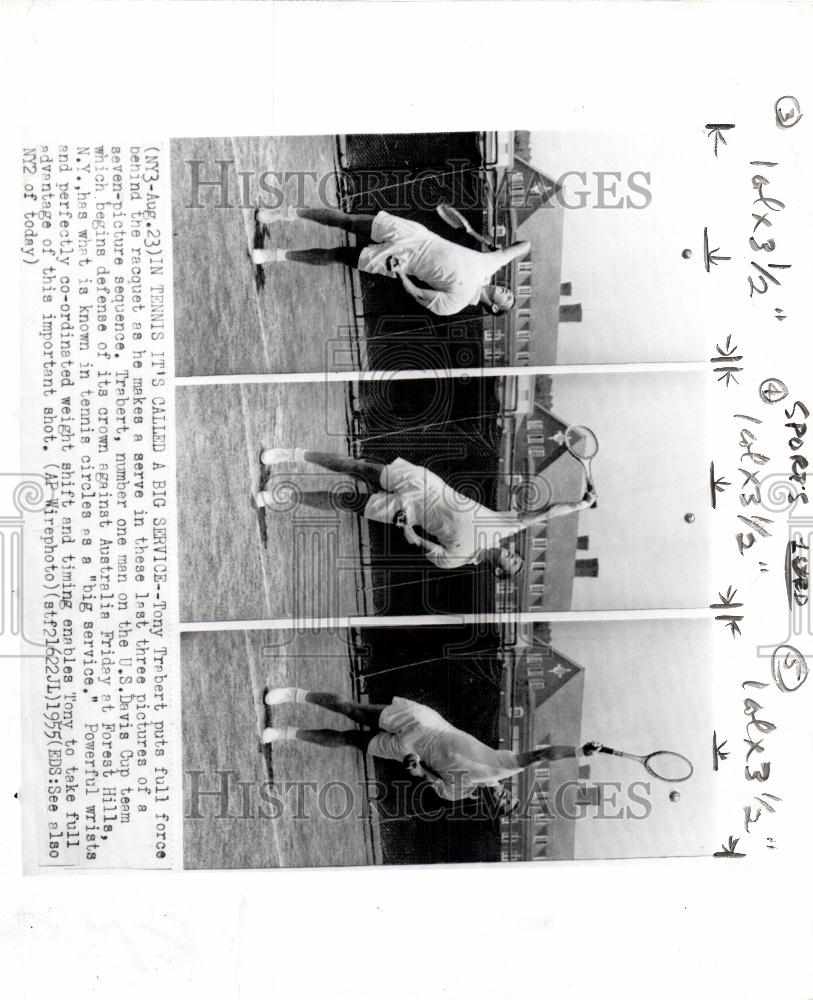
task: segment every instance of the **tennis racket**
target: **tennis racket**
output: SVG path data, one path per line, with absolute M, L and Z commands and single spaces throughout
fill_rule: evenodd
M 669 782 L 681 782 L 687 780 L 693 774 L 693 765 L 685 756 L 672 751 L 656 751 L 647 755 L 635 755 L 607 747 L 602 745 L 600 752 L 638 761 L 642 763 L 647 772 L 657 779 Z
M 482 245 L 493 251 L 498 248 L 480 234 L 476 232 L 462 214 L 451 206 L 446 203 L 441 203 L 436 206 L 436 210 L 438 214 L 451 228 L 462 229 Z
M 566 430 L 564 436 L 564 444 L 568 452 L 581 463 L 584 469 L 588 485 L 593 486 L 592 471 L 592 462 L 599 450 L 599 444 L 596 434 L 589 428 L 582 425 L 571 425 Z

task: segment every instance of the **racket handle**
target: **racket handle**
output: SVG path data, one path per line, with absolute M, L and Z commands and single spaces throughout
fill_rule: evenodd
M 600 752 L 612 755 L 623 756 L 621 752 L 611 748 L 602 745 Z
M 492 244 L 489 240 L 478 233 L 469 225 L 466 225 L 466 231 L 483 246 L 493 252 L 497 250 L 496 245 Z

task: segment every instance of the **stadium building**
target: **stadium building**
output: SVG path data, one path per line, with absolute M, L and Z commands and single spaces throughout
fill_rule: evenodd
M 441 235 L 477 250 L 479 243 L 463 233 L 452 230 L 437 217 L 436 206 L 442 202 L 457 208 L 475 229 L 503 248 L 514 241 L 529 240 L 531 253 L 496 273 L 494 280 L 513 290 L 516 306 L 506 315 L 494 316 L 473 305 L 452 317 L 437 317 L 417 308 L 399 285 L 356 273 L 350 276 L 356 337 L 365 341 L 356 362 L 384 369 L 404 366 L 392 358 L 403 350 L 403 334 L 408 331 L 413 350 L 417 342 L 425 361 L 417 366 L 521 366 L 556 363 L 560 324 L 581 320 L 581 305 L 572 299 L 572 283 L 562 281 L 561 266 L 565 210 L 558 196 L 561 185 L 532 162 L 529 132 L 420 133 L 399 135 L 337 135 L 337 172 L 342 205 L 347 211 L 370 213 L 382 208 L 415 219 Z
M 565 449 L 564 435 L 569 423 L 552 412 L 552 382 L 548 376 L 509 376 L 502 380 L 503 431 L 498 502 L 501 510 L 512 506 L 542 507 L 550 503 L 580 499 L 585 488 L 583 468 Z M 570 609 L 575 577 L 598 577 L 598 559 L 589 557 L 589 536 L 579 533 L 579 513 L 563 515 L 524 531 L 513 540 L 513 546 L 524 558 L 524 568 L 515 578 L 499 581 L 497 587 L 497 610 L 505 612 L 520 611 L 561 611 Z
M 503 246 L 522 240 L 530 241 L 531 251 L 524 259 L 512 262 L 495 276 L 496 281 L 512 289 L 516 299 L 515 308 L 502 316 L 490 317 L 484 323 L 485 364 L 523 366 L 556 363 L 560 323 L 581 321 L 581 305 L 572 301 L 572 283 L 562 282 L 561 267 L 564 221 L 564 209 L 558 197 L 561 185 L 530 162 L 529 134 L 525 132 L 501 133 L 483 133 L 483 165 L 487 198 L 486 225 L 493 239 Z
M 585 669 L 551 646 L 550 625 L 536 623 L 505 634 L 503 685 L 504 707 L 500 722 L 500 747 L 517 751 L 528 751 L 547 744 L 578 745 L 582 742 L 581 727 Z M 576 757 L 558 761 L 544 762 L 522 772 L 512 780 L 512 793 L 519 799 L 520 807 L 514 814 L 501 820 L 501 859 L 507 861 L 536 861 L 574 858 L 577 823 L 599 804 L 600 788 L 590 784 L 590 769 Z

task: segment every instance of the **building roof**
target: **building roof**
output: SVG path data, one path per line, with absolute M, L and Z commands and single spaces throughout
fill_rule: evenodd
M 561 185 L 548 176 L 540 169 L 532 164 L 529 159 L 515 153 L 513 171 L 521 175 L 524 186 L 524 204 L 514 206 L 517 214 L 518 225 L 524 223 L 536 212 L 541 209 L 547 210 L 554 209 L 561 211 L 562 206 L 554 196 L 561 190 Z
M 548 543 L 546 553 L 546 564 L 544 576 L 545 588 L 541 608 L 551 611 L 565 611 L 571 608 L 577 548 L 579 513 L 570 513 L 547 522 L 546 532 Z M 583 475 L 580 465 L 569 456 L 563 456 L 545 473 L 553 488 L 553 500 L 570 500 L 581 497 L 584 488 Z
M 521 173 L 527 200 L 526 205 L 512 208 L 515 224 L 511 234 L 513 240 L 528 240 L 531 244 L 530 259 L 533 265 L 530 280 L 530 297 L 523 302 L 530 310 L 529 323 L 530 335 L 528 364 L 554 364 L 557 356 L 564 220 L 564 209 L 554 194 L 557 190 L 557 184 L 537 168 L 515 155 L 514 170 Z M 514 277 L 516 283 L 518 272 L 515 268 Z
M 570 610 L 578 546 L 579 514 L 573 513 L 551 519 L 541 528 L 524 530 L 517 543 L 523 553 L 525 566 L 516 584 L 523 594 L 520 607 L 554 611 Z M 551 503 L 581 499 L 584 488 L 583 470 L 580 464 L 569 455 L 563 443 L 563 433 L 569 424 L 550 410 L 535 404 L 532 418 L 542 429 L 534 430 L 535 440 L 543 442 L 544 455 L 530 455 L 528 418 L 520 418 L 515 427 L 513 453 L 513 473 L 521 477 L 531 477 L 541 473 L 551 488 Z M 542 533 L 547 539 L 544 574 L 531 571 L 534 560 L 533 539 Z M 545 585 L 541 599 L 534 597 L 530 590 L 531 583 L 541 582 Z
M 515 152 L 511 166 L 496 168 L 496 178 L 493 182 L 492 221 L 499 233 L 509 241 L 528 240 L 531 245 L 531 253 L 520 261 L 514 261 L 496 275 L 495 280 L 510 287 L 516 295 L 516 307 L 507 313 L 493 317 L 484 325 L 485 359 L 493 363 L 519 365 L 556 363 L 558 338 L 564 210 L 556 195 L 561 186 L 523 156 Z
M 538 705 L 534 713 L 534 728 L 541 742 L 543 736 L 549 737 L 546 742 L 567 745 L 578 745 L 581 741 L 581 725 L 584 679 L 584 669 L 576 667 L 571 677 L 555 691 L 553 695 Z M 548 838 L 546 856 L 550 859 L 572 859 L 575 854 L 576 821 L 557 814 L 547 824 Z M 566 783 L 579 780 L 579 758 L 567 758 L 550 763 L 549 786 L 551 797 L 555 796 L 556 790 Z
M 529 646 L 523 650 L 522 664 L 527 663 L 527 658 L 535 653 L 541 658 L 542 666 L 530 684 L 523 670 L 523 689 L 526 712 L 522 724 L 521 748 L 528 749 L 544 744 L 575 746 L 581 743 L 582 713 L 585 670 L 572 660 L 550 646 Z M 515 820 L 508 828 L 522 831 L 523 841 L 522 856 L 529 861 L 536 856 L 532 838 L 538 829 L 543 829 L 546 840 L 543 856 L 547 859 L 569 859 L 575 856 L 576 820 L 567 818 L 557 806 L 557 795 L 565 794 L 559 790 L 568 783 L 585 779 L 579 757 L 550 762 L 547 768 L 548 817 L 542 821 L 529 815 Z M 530 768 L 519 775 L 517 792 L 521 803 L 529 806 L 539 793 L 534 768 Z M 567 808 L 573 808 L 570 800 L 576 793 L 575 786 L 571 795 L 567 797 Z
M 533 713 L 533 744 L 550 743 L 576 745 L 580 739 L 584 669 L 570 658 L 550 647 L 544 662 L 544 687 L 538 686 L 538 681 L 530 691 L 529 698 Z

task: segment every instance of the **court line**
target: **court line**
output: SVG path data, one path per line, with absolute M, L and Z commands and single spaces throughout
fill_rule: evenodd
M 260 327 L 261 339 L 266 364 L 270 369 L 271 363 L 268 352 L 267 343 L 267 336 L 259 299 L 259 294 L 252 276 L 253 293 L 253 297 Z M 253 233 L 246 222 L 245 209 L 241 209 L 244 225 L 246 229 L 246 235 L 249 254 L 253 248 Z M 234 141 L 234 137 L 229 137 L 229 141 L 231 146 L 235 164 L 235 168 L 239 167 L 238 160 L 238 153 Z M 275 300 L 272 300 L 272 305 L 276 313 Z M 252 261 L 252 270 L 254 266 Z
M 251 452 L 251 436 L 246 407 L 246 401 L 242 390 L 239 394 L 241 413 L 243 420 L 248 458 L 249 477 L 251 477 L 251 470 L 256 460 L 256 455 Z M 262 570 L 262 579 L 266 605 L 269 610 L 272 608 L 267 577 L 265 561 L 265 549 L 261 554 L 260 559 Z M 250 480 L 250 484 L 249 482 L 252 498 L 254 494 L 254 483 Z M 276 418 L 275 420 L 275 431 L 276 429 Z
M 251 679 L 252 690 L 255 695 L 261 695 L 265 686 L 264 682 L 259 682 L 254 665 L 252 651 L 248 635 L 244 633 L 243 640 L 246 653 L 246 659 Z M 280 847 L 276 824 L 272 823 L 270 825 L 275 847 L 275 852 L 279 867 L 288 867 Z M 257 735 L 258 743 L 260 739 L 264 721 L 264 708 L 259 710 L 255 704 L 257 727 L 258 731 Z M 261 720 L 260 714 L 261 710 L 263 715 Z
M 244 384 L 326 382 L 330 383 L 391 381 L 429 379 L 489 378 L 493 377 L 582 374 L 610 375 L 615 374 L 650 374 L 654 372 L 668 374 L 687 372 L 704 372 L 708 370 L 708 362 L 697 362 L 651 363 L 642 364 L 529 366 L 520 368 L 513 366 L 498 366 L 487 368 L 412 369 L 287 373 L 271 373 L 176 376 L 175 381 L 176 387 L 215 385 Z
M 517 624 L 585 622 L 672 619 L 697 619 L 714 621 L 715 611 L 706 607 L 683 609 L 629 609 L 610 611 L 579 611 L 503 613 L 475 613 L 438 615 L 364 616 L 343 616 L 328 618 L 285 618 L 254 620 L 179 622 L 178 629 L 182 632 L 232 631 L 245 630 L 287 630 L 298 632 L 317 630 L 343 630 L 351 628 L 440 626 L 478 624 Z

